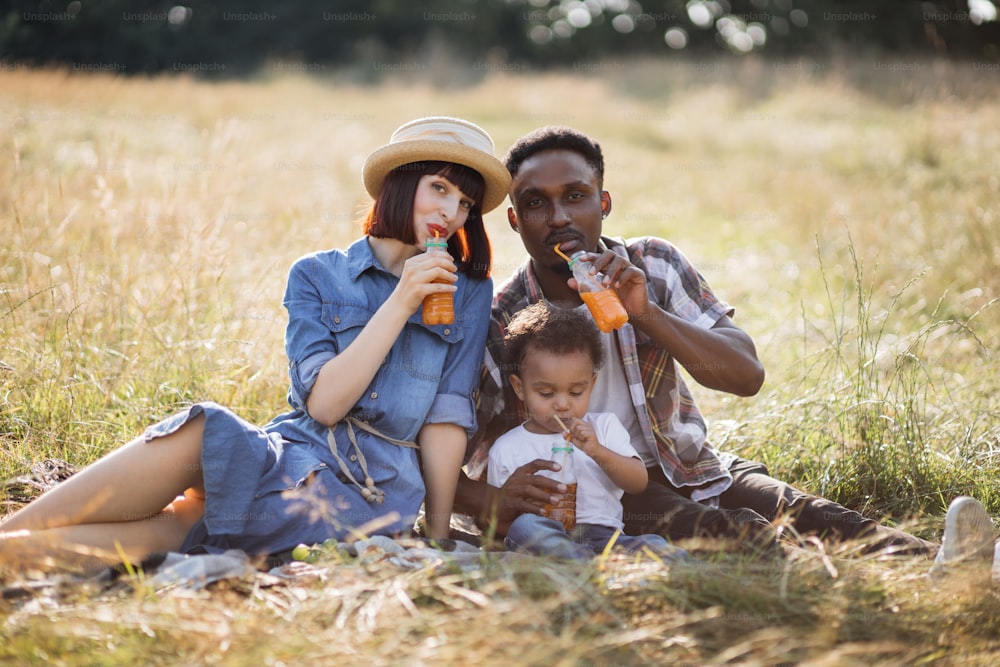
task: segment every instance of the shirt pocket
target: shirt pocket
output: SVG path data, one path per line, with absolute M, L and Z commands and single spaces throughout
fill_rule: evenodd
M 322 305 L 321 320 L 333 335 L 337 342 L 337 349 L 342 350 L 353 341 L 375 313 L 366 307 L 352 304 L 344 304 L 325 300 Z
M 450 325 L 424 325 L 417 314 L 415 323 L 412 319 L 402 333 L 402 344 L 396 346 L 404 369 L 411 378 L 420 381 L 438 383 L 445 372 L 449 351 L 461 344 L 464 337 L 462 328 L 457 322 Z

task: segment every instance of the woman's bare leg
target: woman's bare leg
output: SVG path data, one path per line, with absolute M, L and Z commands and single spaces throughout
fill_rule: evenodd
M 7 539 L 14 539 L 28 551 L 48 546 L 57 550 L 72 550 L 76 544 L 83 549 L 115 553 L 118 548 L 125 548 L 127 554 L 132 556 L 178 548 L 187 532 L 204 511 L 201 459 L 204 416 L 198 416 L 173 433 L 147 443 L 140 437 L 92 464 L 0 522 L 0 551 L 7 552 L 16 545 Z M 189 490 L 184 499 L 177 498 Z
M 72 525 L 47 529 L 0 532 L 0 568 L 6 566 L 21 570 L 33 568 L 50 569 L 67 567 L 86 569 L 93 567 L 102 568 L 126 559 L 137 564 L 152 553 L 178 550 L 187 534 L 204 511 L 204 500 L 192 497 L 184 497 L 176 500 L 162 512 L 152 517 L 134 521 Z

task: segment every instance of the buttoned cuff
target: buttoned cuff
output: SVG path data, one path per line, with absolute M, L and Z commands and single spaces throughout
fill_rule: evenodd
M 290 386 L 289 397 L 293 408 L 305 410 L 305 405 L 322 367 L 335 356 L 333 353 L 323 352 L 314 355 L 303 360 L 290 362 L 289 366 Z
M 476 420 L 473 402 L 470 397 L 450 394 L 440 394 L 435 397 L 424 424 L 439 423 L 450 423 L 464 428 L 467 432 L 468 437 L 472 437 L 476 430 Z

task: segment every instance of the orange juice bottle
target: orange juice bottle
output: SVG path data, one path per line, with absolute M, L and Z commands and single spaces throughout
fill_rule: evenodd
M 578 285 L 578 290 L 583 301 L 588 307 L 595 322 L 600 330 L 606 333 L 619 328 L 628 322 L 628 314 L 614 290 L 604 287 L 601 282 L 601 274 L 589 275 L 593 263 L 583 258 L 586 253 L 581 250 L 572 255 L 569 261 L 569 266 Z
M 454 320 L 454 307 L 453 294 L 448 292 L 427 295 L 424 299 L 422 305 L 422 319 L 424 323 L 429 325 L 442 324 L 452 324 Z M 435 238 L 426 240 L 426 253 L 447 253 L 447 240 Z
M 572 455 L 574 448 L 570 442 L 566 441 L 552 445 L 552 460 L 560 464 L 561 470 L 557 473 L 548 474 L 567 486 L 567 492 L 559 496 L 557 503 L 546 503 L 542 511 L 542 515 L 562 523 L 567 532 L 572 530 L 576 524 L 576 511 L 577 479 Z

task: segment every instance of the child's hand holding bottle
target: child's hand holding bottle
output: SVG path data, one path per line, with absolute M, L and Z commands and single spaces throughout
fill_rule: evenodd
M 599 441 L 591 424 L 581 419 L 574 417 L 567 417 L 562 419 L 568 429 L 567 438 L 580 450 L 592 458 L 597 451 L 604 447 Z

